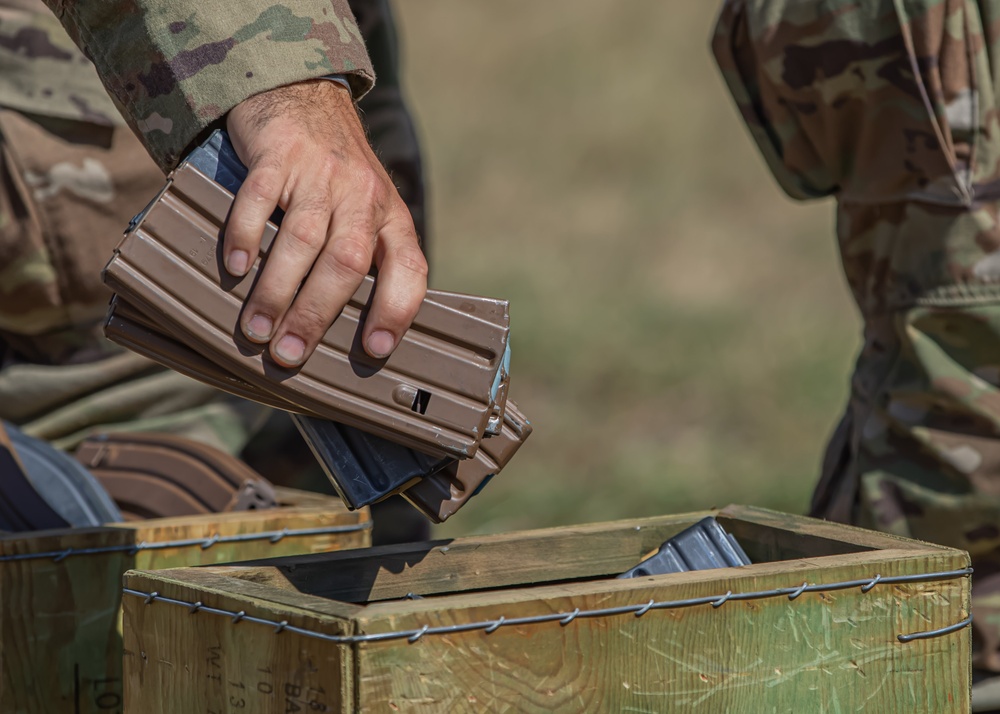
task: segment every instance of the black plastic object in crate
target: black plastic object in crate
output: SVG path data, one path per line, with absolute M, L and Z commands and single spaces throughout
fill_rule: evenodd
M 690 571 L 751 565 L 751 561 L 733 536 L 727 532 L 714 517 L 707 517 L 663 544 L 656 554 L 644 560 L 636 566 L 617 577 L 623 579 Z

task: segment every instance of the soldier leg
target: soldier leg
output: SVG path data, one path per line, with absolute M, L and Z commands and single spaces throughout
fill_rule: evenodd
M 972 562 L 973 662 L 977 679 L 983 680 L 974 690 L 974 711 L 1000 711 L 1000 680 L 987 681 L 1000 671 L 1000 300 L 985 304 L 917 308 L 900 313 L 871 328 L 855 374 L 855 383 L 847 416 L 829 446 L 823 476 L 814 496 L 812 515 L 968 550 Z
M 973 662 L 980 675 L 1000 672 L 1000 297 L 956 295 L 950 299 L 924 300 L 925 304 L 865 315 L 865 343 L 857 362 L 847 413 L 829 446 L 820 482 L 814 495 L 811 515 L 968 550 L 973 564 Z M 992 203 L 969 210 L 922 205 L 872 206 L 842 206 L 842 225 L 860 229 L 842 231 L 842 249 L 849 254 L 854 244 L 895 244 L 929 232 L 956 243 L 968 238 L 1000 235 L 999 204 Z M 975 697 L 976 712 L 1000 707 L 1000 695 L 987 700 Z
M 723 71 L 757 142 L 784 190 L 795 198 L 837 196 L 839 246 L 847 279 L 864 322 L 864 344 L 852 379 L 850 405 L 829 446 L 811 514 L 969 550 L 973 562 L 974 664 L 980 672 L 1000 672 L 1000 219 L 997 116 L 1000 1 L 835 4 L 789 0 L 770 3 L 729 0 L 724 6 L 714 44 Z M 996 707 L 973 695 L 976 708 Z

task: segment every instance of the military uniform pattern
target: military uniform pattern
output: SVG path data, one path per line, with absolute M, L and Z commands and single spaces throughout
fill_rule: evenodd
M 128 129 L 31 114 L 0 108 L 0 173 L 4 188 L 0 195 L 0 331 L 13 343 L 20 336 L 41 336 L 82 325 L 94 325 L 103 318 L 110 293 L 101 283 L 100 274 L 130 219 L 163 186 L 164 177 Z M 20 340 L 23 355 L 39 362 L 60 363 L 72 358 L 49 340 L 38 349 L 28 348 L 26 340 Z
M 7 107 L 34 114 L 63 119 L 74 119 L 102 126 L 124 125 L 124 121 L 101 84 L 95 68 L 62 28 L 56 17 L 48 12 L 41 0 L 0 0 L 0 103 Z
M 84 54 L 93 62 L 110 97 L 161 169 L 171 169 L 186 153 L 202 133 L 244 99 L 274 87 L 335 73 L 346 75 L 357 98 L 370 89 L 374 76 L 360 31 L 346 0 L 298 0 L 294 3 L 277 3 L 272 0 L 242 0 L 237 4 L 199 0 L 106 0 L 80 3 L 75 0 L 45 0 Z M 34 43 L 16 40 L 7 53 L 39 51 L 43 46 L 36 33 Z M 28 0 L 3 0 L 9 14 L 16 13 L 15 2 L 24 15 Z M 14 37 L 31 38 L 31 29 L 45 31 L 42 26 L 32 26 L 27 33 L 14 28 Z
M 113 430 L 162 430 L 189 436 L 237 454 L 268 418 L 270 410 L 220 393 L 118 348 L 100 335 L 109 294 L 99 276 L 129 221 L 162 187 L 164 162 L 155 162 L 117 114 L 94 70 L 45 7 L 35 0 L 0 0 L 0 417 L 20 425 L 28 433 L 71 449 L 91 432 Z M 414 130 L 399 90 L 397 40 L 386 0 L 356 0 L 353 4 L 383 78 L 378 89 L 361 100 L 360 109 L 375 150 L 392 175 L 423 236 L 424 194 L 421 163 Z M 271 439 L 301 447 L 301 441 L 286 418 Z M 263 453 L 256 466 L 273 474 Z M 325 75 L 331 69 L 324 65 L 316 73 Z
M 847 411 L 828 448 L 811 514 L 969 550 L 976 571 L 973 581 L 975 666 L 1000 672 L 1000 105 L 997 101 L 1000 54 L 1000 0 L 920 0 L 916 2 L 824 0 L 728 0 L 723 8 L 713 41 L 715 54 L 742 116 L 782 188 L 794 198 L 836 197 L 838 244 L 847 280 L 864 321 L 864 343 L 856 364 Z

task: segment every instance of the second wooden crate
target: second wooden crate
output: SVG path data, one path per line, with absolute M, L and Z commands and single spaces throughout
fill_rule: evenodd
M 277 489 L 282 506 L 276 509 L 137 521 L 107 527 L 17 534 L 0 537 L 0 711 L 4 714 L 110 714 L 123 712 L 121 616 L 120 612 L 122 575 L 130 568 L 164 568 L 223 563 L 264 557 L 324 552 L 370 545 L 370 522 L 367 511 L 349 512 L 338 499 L 287 489 Z

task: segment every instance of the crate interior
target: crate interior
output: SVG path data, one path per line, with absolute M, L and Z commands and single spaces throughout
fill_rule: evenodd
M 612 578 L 633 567 L 667 540 L 711 513 L 694 514 L 505 535 L 436 541 L 246 563 L 226 571 L 225 575 L 322 598 L 361 605 L 418 596 L 424 598 L 453 593 L 518 588 Z M 726 530 L 734 535 L 753 563 L 831 556 L 875 550 L 861 543 L 728 516 L 724 513 L 714 514 Z

